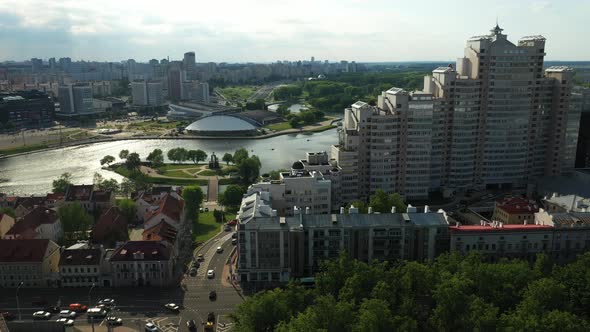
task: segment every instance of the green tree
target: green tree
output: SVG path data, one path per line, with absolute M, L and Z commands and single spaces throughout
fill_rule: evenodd
M 240 148 L 234 152 L 233 159 L 234 164 L 238 165 L 244 160 L 248 158 L 249 158 L 249 154 L 247 150 L 244 148 Z
M 5 214 L 13 218 L 16 218 L 16 214 L 14 209 L 10 207 L 3 207 L 1 208 L 0 209 L 0 215 Z
M 70 185 L 72 185 L 71 178 L 72 180 L 72 176 L 70 173 L 66 172 L 67 173 L 62 173 L 62 175 L 57 179 L 52 181 L 52 191 L 55 193 L 65 193 Z
M 126 168 L 130 170 L 137 170 L 141 164 L 141 161 L 138 153 L 133 152 L 133 153 L 128 154 L 125 164 Z
M 185 202 L 185 210 L 188 218 L 192 220 L 196 217 L 198 213 L 202 203 L 204 196 L 202 190 L 199 186 L 188 186 L 183 189 L 182 194 L 183 198 Z
M 102 165 L 106 164 L 108 166 L 115 161 L 115 157 L 114 157 L 110 155 L 106 155 L 100 160 L 100 164 Z
M 85 238 L 85 233 L 83 236 L 82 234 L 90 229 L 93 222 L 93 218 L 87 213 L 80 203 L 76 202 L 68 202 L 61 206 L 58 210 L 58 214 L 64 233 L 76 234 L 75 236 L 71 236 L 71 238 Z
M 129 154 L 129 150 L 124 149 L 122 150 L 121 150 L 119 154 L 119 158 L 124 160 L 125 158 L 126 160 Z
M 400 213 L 406 211 L 407 207 L 404 203 L 400 195 L 396 193 L 388 195 L 386 192 L 381 189 L 377 189 L 374 195 L 373 194 L 370 198 L 369 206 L 371 206 L 375 212 L 387 213 L 391 212 L 391 208 L 394 207 L 396 208 L 396 212 Z
M 392 314 L 389 308 L 389 303 L 380 299 L 365 299 L 361 305 L 359 311 L 358 319 L 352 329 L 354 331 L 362 332 L 367 331 L 377 332 L 382 331 L 384 332 L 396 330 L 397 327 L 392 318 Z
M 136 222 L 136 207 L 135 202 L 131 199 L 129 199 L 125 198 L 127 199 L 122 199 L 117 201 L 117 206 L 122 216 L 126 218 L 127 222 L 132 224 Z
M 115 193 L 119 192 L 120 188 L 119 184 L 117 180 L 112 178 L 103 181 L 98 185 L 99 190 L 108 191 Z
M 292 117 L 289 121 L 290 126 L 293 128 L 297 128 L 299 125 L 300 119 L 298 117 L 294 116 L 295 117 Z
M 168 159 L 174 162 L 183 162 L 187 160 L 188 158 L 188 152 L 186 149 L 182 148 L 174 148 L 170 150 L 169 150 L 167 154 Z
M 163 153 L 161 149 L 155 149 L 147 156 L 146 160 L 150 162 L 152 167 L 154 168 L 158 168 L 162 166 L 164 162 L 164 158 Z
M 188 150 L 186 154 L 188 160 L 194 161 L 192 162 L 196 164 L 197 164 L 201 161 L 205 161 L 207 159 L 207 155 L 204 151 L 199 149 L 200 150 Z
M 231 208 L 236 209 L 240 205 L 242 198 L 244 194 L 244 191 L 241 186 L 237 185 L 229 185 L 221 196 L 220 199 L 220 203 Z
M 226 162 L 226 165 L 229 165 L 230 162 L 233 162 L 233 155 L 229 153 L 225 153 L 222 158 L 222 161 Z
M 238 173 L 244 185 L 249 185 L 253 183 L 258 179 L 260 172 L 260 161 L 254 158 L 247 158 L 243 160 L 238 164 Z

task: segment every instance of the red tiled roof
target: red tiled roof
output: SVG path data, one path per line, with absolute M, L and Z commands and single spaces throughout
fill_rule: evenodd
M 46 197 L 48 201 L 49 200 L 61 200 L 65 198 L 65 194 L 63 193 L 48 193 Z
M 20 239 L 16 240 L 0 240 L 0 262 L 6 263 L 11 262 L 41 262 L 45 255 L 48 245 L 52 243 L 58 248 L 54 243 L 46 239 Z
M 93 186 L 91 185 L 70 185 L 67 190 L 66 195 L 66 201 L 89 201 L 93 190 Z
M 156 225 L 143 231 L 143 241 L 158 241 L 165 240 L 171 243 L 175 242 L 177 234 L 177 230 L 166 222 L 161 222 Z
M 42 205 L 45 203 L 46 197 L 38 197 L 32 196 L 30 197 L 19 197 L 17 200 L 17 206 L 21 205 L 26 208 L 29 209 L 33 208 L 35 206 Z
M 530 231 L 549 230 L 553 228 L 552 226 L 544 225 L 526 224 L 528 225 L 520 224 L 505 224 L 501 227 L 493 227 L 488 225 L 484 226 L 476 225 L 471 225 L 451 226 L 448 228 L 452 231 L 457 232 L 495 232 L 526 231 Z
M 14 225 L 5 235 L 19 235 L 25 238 L 33 236 L 33 239 L 36 235 L 35 230 L 42 224 L 53 224 L 59 219 L 56 211 L 41 206 L 37 206 L 18 221 Z
M 179 200 L 172 196 L 167 193 L 161 201 L 158 208 L 152 211 L 147 212 L 144 218 L 145 221 L 147 221 L 154 216 L 161 213 L 167 216 L 176 221 L 180 221 L 180 217 L 183 209 L 184 203 L 183 201 Z
M 528 213 L 532 214 L 538 212 L 539 208 L 534 202 L 530 202 L 522 198 L 516 197 L 510 197 L 496 202 L 496 207 L 501 209 L 509 213 L 519 214 Z
M 169 260 L 171 255 L 171 249 L 162 242 L 152 241 L 129 241 L 114 251 L 110 261 L 155 261 L 153 260 L 162 261 Z
M 120 240 L 126 240 L 128 223 L 125 217 L 121 215 L 117 207 L 111 207 L 104 213 L 100 217 L 93 229 L 92 236 L 93 240 L 98 243 L 102 242 L 109 237 L 110 234 L 120 235 L 122 238 L 124 234 L 126 236 Z

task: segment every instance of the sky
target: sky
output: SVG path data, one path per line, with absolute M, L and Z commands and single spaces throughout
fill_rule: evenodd
M 116 62 L 132 58 L 141 62 L 169 57 L 173 60 L 181 59 L 184 52 L 194 51 L 198 62 L 271 62 L 279 60 L 310 59 L 313 55 L 316 60 L 371 62 L 398 61 L 433 61 L 452 60 L 463 55 L 466 40 L 473 35 L 487 34 L 497 21 L 513 43 L 523 36 L 542 35 L 547 38 L 546 60 L 590 60 L 589 24 L 590 0 L 561 0 L 551 1 L 499 0 L 495 1 L 467 0 L 256 0 L 60 0 L 0 0 L 0 61 L 71 56 L 72 60 L 111 61 Z

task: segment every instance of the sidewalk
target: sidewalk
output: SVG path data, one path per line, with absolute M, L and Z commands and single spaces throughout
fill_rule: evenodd
M 242 291 L 241 286 L 237 278 L 236 270 L 237 264 L 237 251 L 234 251 L 230 258 L 231 262 L 230 264 L 225 264 L 222 274 L 222 285 L 225 287 L 233 287 L 239 295 L 243 298 L 243 294 Z M 229 271 L 232 270 L 233 274 Z

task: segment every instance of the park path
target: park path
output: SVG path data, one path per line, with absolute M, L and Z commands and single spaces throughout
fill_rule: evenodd
M 182 179 L 186 180 L 191 178 L 183 177 L 175 177 L 158 174 L 156 170 L 150 167 L 141 165 L 143 166 L 140 166 L 140 171 L 145 174 L 151 177 L 163 178 L 172 179 Z M 212 177 L 210 176 L 205 176 L 191 173 L 186 170 L 191 168 L 192 167 L 187 167 L 187 169 L 176 169 L 182 171 L 187 174 L 190 175 L 195 179 L 209 179 Z
M 218 177 L 216 176 L 211 176 L 213 177 L 209 177 L 208 188 L 207 200 L 211 202 L 212 201 L 217 201 L 218 199 Z

